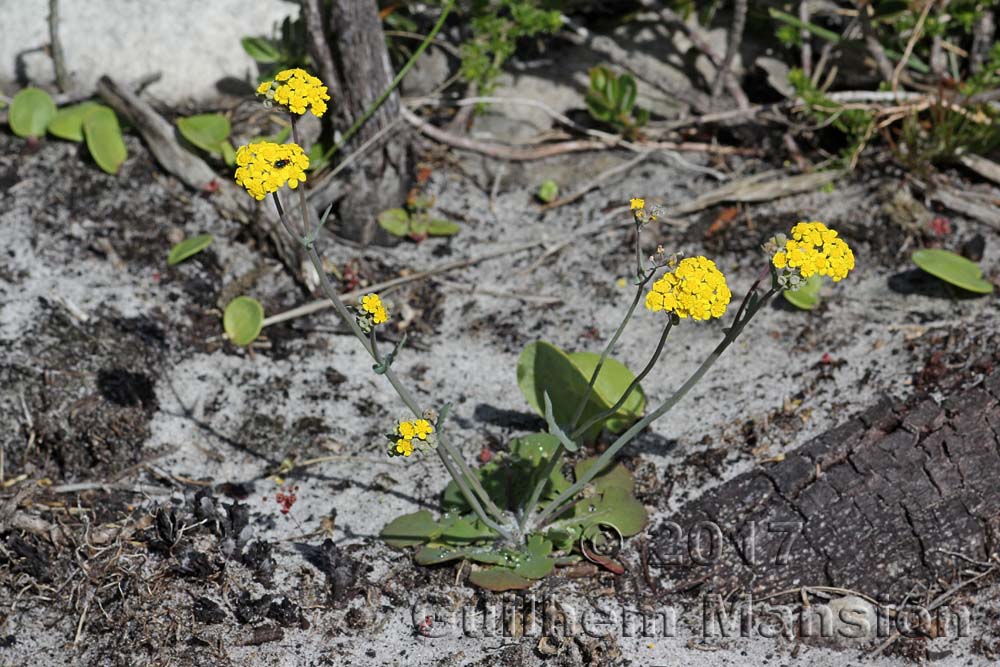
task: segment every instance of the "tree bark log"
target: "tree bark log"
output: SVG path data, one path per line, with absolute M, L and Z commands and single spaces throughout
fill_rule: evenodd
M 341 86 L 339 99 L 333 100 L 333 105 L 338 111 L 340 128 L 345 131 L 356 119 L 361 117 L 390 84 L 394 76 L 375 0 L 332 0 L 330 18 L 333 58 Z M 361 243 L 370 243 L 377 237 L 376 215 L 383 209 L 399 206 L 404 200 L 408 183 L 409 149 L 408 142 L 396 140 L 378 145 L 344 176 L 350 182 L 346 195 L 339 206 L 340 234 Z M 399 113 L 399 94 L 394 90 L 381 106 L 341 150 L 344 155 L 362 144 L 395 120 Z
M 677 582 L 674 591 L 696 588 L 723 593 L 751 590 L 755 597 L 804 586 L 834 586 L 855 590 L 884 602 L 899 603 L 915 585 L 933 587 L 940 578 L 949 579 L 969 564 L 954 555 L 987 562 L 1000 542 L 1000 394 L 1000 370 L 994 370 L 979 386 L 955 393 L 940 406 L 929 397 L 894 406 L 885 401 L 791 453 L 782 461 L 741 475 L 698 498 L 653 532 L 651 553 L 662 574 Z M 702 548 L 691 551 L 692 536 L 698 532 Z

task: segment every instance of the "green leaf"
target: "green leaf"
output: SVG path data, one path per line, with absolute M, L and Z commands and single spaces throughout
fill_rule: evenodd
M 622 464 L 609 465 L 590 482 L 595 488 L 598 493 L 602 493 L 611 488 L 619 488 L 630 494 L 634 492 L 634 480 L 630 472 Z M 581 479 L 597 461 L 598 457 L 591 457 L 577 462 L 574 468 L 575 479 Z
M 488 549 L 462 548 L 457 549 L 437 544 L 420 547 L 415 554 L 415 561 L 421 565 L 433 565 L 455 560 L 462 559 L 488 564 L 501 565 L 509 561 L 508 557 L 502 553 Z
M 527 552 L 514 569 L 514 573 L 526 579 L 540 579 L 548 575 L 555 568 L 555 559 L 550 557 L 553 547 L 552 543 L 539 534 L 534 534 L 529 537 L 527 545 Z
M 428 232 L 430 221 L 426 214 L 419 214 L 411 215 L 409 221 L 409 235 L 412 237 L 425 237 Z
M 97 102 L 88 101 L 59 109 L 48 124 L 48 132 L 59 138 L 80 143 L 84 140 L 83 123 L 86 115 L 96 108 L 101 107 Z
M 241 295 L 229 302 L 224 312 L 223 323 L 225 332 L 233 343 L 239 346 L 246 346 L 253 342 L 260 334 L 264 317 L 264 311 L 262 305 L 255 299 Z
M 211 113 L 177 119 L 177 126 L 180 133 L 191 144 L 209 153 L 219 155 L 223 154 L 222 143 L 229 138 L 231 129 L 229 120 L 223 114 Z
M 635 378 L 634 374 L 622 363 L 610 357 L 605 360 L 594 387 L 595 391 L 608 408 L 616 403 Z M 640 385 L 637 385 L 630 394 L 616 414 L 607 420 L 607 428 L 613 432 L 620 432 L 625 430 L 640 417 L 645 408 L 646 402 L 645 394 Z M 600 354 L 589 352 L 575 352 L 567 355 L 588 382 L 600 358 Z
M 212 235 L 208 234 L 204 234 L 189 238 L 177 244 L 171 249 L 167 260 L 168 266 L 173 266 L 189 258 L 198 253 L 207 247 L 212 243 L 213 239 Z
M 56 112 L 56 106 L 50 95 L 41 89 L 33 87 L 27 87 L 16 94 L 12 101 L 8 115 L 10 128 L 16 136 L 38 138 L 44 135 L 47 127 Z
M 803 286 L 796 290 L 784 290 L 782 293 L 786 301 L 797 308 L 804 310 L 812 310 L 816 308 L 820 301 L 820 294 L 824 281 L 824 277 L 818 274 L 814 274 L 808 278 Z
M 485 589 L 497 592 L 512 590 L 522 590 L 531 587 L 531 581 L 517 574 L 512 569 L 497 567 L 477 570 L 472 572 L 469 578 L 470 583 Z
M 417 545 L 431 540 L 440 535 L 442 529 L 440 525 L 428 510 L 421 510 L 414 513 L 402 515 L 394 519 L 381 530 L 380 537 L 389 545 L 395 547 L 404 547 Z
M 495 460 L 474 471 L 490 498 L 500 507 L 506 507 L 508 499 L 506 475 Z M 471 511 L 457 484 L 452 479 L 445 488 L 442 498 L 442 504 L 445 509 L 464 513 Z
M 648 521 L 648 514 L 643 504 L 630 493 L 619 487 L 610 487 L 602 494 L 601 499 L 595 506 L 593 513 L 600 516 L 599 523 L 604 523 L 612 525 L 619 530 L 624 538 L 640 533 L 645 527 Z
M 241 44 L 245 52 L 258 63 L 270 64 L 278 62 L 282 59 L 282 54 L 273 41 L 264 37 L 246 37 L 241 40 Z
M 977 264 L 953 252 L 941 249 L 920 249 L 913 253 L 912 258 L 915 264 L 923 270 L 948 283 L 975 293 L 986 294 L 992 293 L 994 288 L 992 284 L 982 279 L 982 270 Z
M 117 117 L 112 109 L 102 105 L 98 105 L 85 115 L 83 123 L 84 134 L 89 152 L 94 160 L 101 169 L 110 174 L 116 174 L 121 165 L 127 157 L 127 151 Z
M 553 180 L 550 179 L 545 181 L 540 185 L 536 195 L 540 201 L 547 204 L 555 200 L 558 195 L 559 189 L 558 184 Z
M 389 233 L 399 237 L 404 237 L 409 233 L 410 227 L 410 217 L 407 211 L 402 208 L 394 208 L 381 212 L 377 218 L 379 225 Z
M 635 105 L 637 94 L 637 86 L 634 78 L 631 75 L 623 74 L 618 78 L 619 88 L 618 110 L 623 113 L 629 114 Z
M 547 392 L 543 392 L 544 410 L 544 415 L 550 434 L 554 435 L 569 452 L 577 452 L 578 445 L 564 432 L 562 428 L 556 421 L 553 413 L 551 400 Z
M 511 455 L 516 458 L 525 461 L 532 467 L 540 467 L 556 450 L 559 444 L 558 438 L 548 433 L 536 433 L 519 437 L 511 441 L 510 446 Z
M 225 141 L 221 143 L 220 147 L 223 159 L 226 165 L 231 167 L 235 165 L 236 161 L 236 152 L 230 141 Z
M 442 219 L 431 219 L 428 224 L 426 231 L 431 236 L 450 236 L 459 232 L 460 228 L 458 224 Z
M 518 384 L 527 401 L 536 412 L 544 417 L 544 393 L 548 393 L 552 401 L 552 411 L 555 422 L 566 425 L 572 420 L 579 402 L 588 393 L 588 383 L 599 356 L 585 352 L 569 354 L 543 340 L 527 345 L 519 359 L 517 370 Z M 610 358 L 605 363 L 581 417 L 581 423 L 611 407 L 634 377 L 624 365 Z M 633 392 L 615 415 L 605 425 L 617 431 L 624 425 L 634 422 L 645 406 L 645 398 L 640 388 Z M 601 428 L 599 423 L 582 438 L 588 443 L 595 439 Z
M 450 544 L 469 543 L 491 538 L 496 536 L 493 530 L 482 524 L 473 516 L 456 516 L 441 520 L 442 528 L 439 539 Z

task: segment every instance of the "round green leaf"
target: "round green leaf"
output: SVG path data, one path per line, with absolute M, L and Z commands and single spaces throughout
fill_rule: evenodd
M 400 516 L 394 519 L 383 528 L 380 534 L 381 538 L 390 546 L 399 547 L 412 546 L 426 542 L 434 538 L 441 533 L 442 528 L 428 510 L 421 510 L 417 512 Z M 237 300 L 247 298 L 240 296 Z
M 379 224 L 387 231 L 395 236 L 401 237 L 405 236 L 409 233 L 410 223 L 410 217 L 406 210 L 401 208 L 394 208 L 381 212 L 377 218 Z
M 224 329 L 229 338 L 237 345 L 246 346 L 253 342 L 260 334 L 264 317 L 264 311 L 262 305 L 255 299 L 245 296 L 241 296 L 230 301 L 225 310 L 223 321 Z
M 193 145 L 207 152 L 214 154 L 223 154 L 222 143 L 229 138 L 231 129 L 229 120 L 221 114 L 214 113 L 212 114 L 204 114 L 178 119 L 177 123 L 178 129 L 183 137 Z
M 212 243 L 213 239 L 212 235 L 208 234 L 204 234 L 189 238 L 175 245 L 169 253 L 167 262 L 169 266 L 175 265 L 191 257 L 207 247 Z
M 941 249 L 922 249 L 914 252 L 912 256 L 913 261 L 918 267 L 936 277 L 958 287 L 977 293 L 984 294 L 992 293 L 994 288 L 992 284 L 982 279 L 982 270 L 977 264 L 953 252 Z
M 96 108 L 101 107 L 97 102 L 89 101 L 59 109 L 48 124 L 48 132 L 59 138 L 76 142 L 84 141 L 83 124 L 86 115 Z
M 235 165 L 236 161 L 236 152 L 230 141 L 223 141 L 220 146 L 223 159 L 226 165 L 231 167 Z
M 116 174 L 121 165 L 127 157 L 127 152 L 120 127 L 116 116 L 113 110 L 103 105 L 98 105 L 84 116 L 83 128 L 87 146 L 92 157 L 100 168 L 110 174 Z
M 825 278 L 817 273 L 807 279 L 804 285 L 797 290 L 784 290 L 782 293 L 786 301 L 797 308 L 804 310 L 812 310 L 816 308 L 820 301 L 820 293 Z
M 622 363 L 609 357 L 605 361 L 593 389 L 608 407 L 614 405 L 635 378 L 632 372 Z M 644 411 L 646 399 L 641 386 L 637 386 L 630 394 L 616 414 L 629 424 Z M 600 354 L 588 352 L 575 352 L 568 355 L 570 359 L 588 381 L 600 358 Z M 609 419 L 611 430 L 625 430 Z
M 50 95 L 41 89 L 30 87 L 22 90 L 13 98 L 9 113 L 9 124 L 15 135 L 22 137 L 30 137 L 37 138 L 43 136 L 50 121 L 56 113 L 56 106 Z

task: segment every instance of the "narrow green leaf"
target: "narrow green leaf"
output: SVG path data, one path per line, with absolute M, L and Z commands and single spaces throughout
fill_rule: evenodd
M 83 123 L 83 128 L 87 146 L 92 157 L 100 168 L 110 174 L 116 174 L 121 165 L 127 157 L 127 151 L 117 117 L 112 109 L 102 105 L 99 105 L 86 114 Z
M 544 415 L 550 433 L 555 436 L 568 451 L 572 452 L 576 452 L 578 448 L 577 444 L 567 435 L 556 421 L 553 413 L 551 400 L 547 392 L 543 392 L 544 408 Z
M 230 141 L 223 141 L 220 146 L 223 159 L 226 165 L 231 167 L 235 165 L 236 161 L 236 152 Z
M 994 286 L 989 282 L 982 279 L 982 270 L 977 264 L 966 258 L 953 252 L 942 249 L 920 249 L 913 253 L 912 258 L 915 264 L 923 270 L 948 283 L 975 293 L 988 294 L 993 292 Z
M 258 63 L 269 64 L 275 63 L 281 61 L 281 53 L 272 40 L 264 37 L 246 37 L 241 40 L 241 44 L 245 52 Z
M 233 343 L 239 346 L 246 346 L 253 342 L 260 334 L 264 317 L 264 311 L 262 305 L 255 299 L 241 295 L 229 302 L 224 312 L 223 323 L 225 332 Z
M 81 103 L 59 109 L 48 125 L 48 132 L 55 136 L 69 141 L 80 142 L 84 141 L 83 124 L 86 115 L 96 108 L 101 107 L 98 103 L 91 101 Z
M 460 229 L 459 225 L 453 222 L 441 219 L 432 219 L 428 222 L 427 229 L 427 233 L 431 236 L 450 236 L 458 233 Z
M 47 127 L 56 112 L 56 106 L 50 95 L 43 90 L 33 87 L 27 87 L 16 94 L 12 101 L 8 117 L 10 127 L 16 136 L 38 138 L 44 135 Z
M 212 234 L 203 234 L 186 239 L 177 244 L 171 249 L 167 260 L 168 266 L 173 266 L 191 257 L 200 252 L 211 244 L 213 240 Z
M 488 590 L 498 592 L 510 590 L 522 590 L 531 587 L 531 581 L 517 574 L 512 569 L 497 567 L 492 568 L 476 570 L 471 573 L 469 580 L 472 584 Z
M 203 114 L 177 119 L 177 126 L 180 133 L 191 144 L 211 154 L 223 155 L 222 143 L 228 139 L 231 131 L 230 122 L 224 115 L 216 113 Z

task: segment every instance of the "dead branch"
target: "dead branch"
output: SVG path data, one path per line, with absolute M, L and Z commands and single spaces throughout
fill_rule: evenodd
M 730 74 L 731 68 L 741 44 L 746 21 L 748 0 L 734 0 L 734 14 L 732 27 L 729 34 L 725 55 L 719 67 L 713 84 L 711 94 L 714 102 L 721 92 L 723 82 Z

